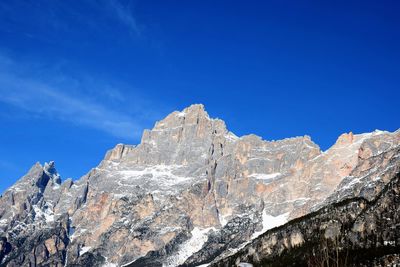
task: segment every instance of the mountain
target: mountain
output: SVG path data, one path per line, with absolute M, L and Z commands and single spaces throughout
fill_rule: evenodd
M 152 130 L 145 130 L 138 146 L 119 144 L 107 153 L 99 165 L 77 181 L 68 180 L 61 182 L 53 161 L 42 166 L 38 163 L 0 198 L 0 264 L 6 266 L 196 266 L 202 264 L 215 263 L 260 240 L 268 230 L 308 215 L 318 213 L 326 207 L 355 198 L 361 198 L 370 202 L 379 197 L 400 170 L 400 130 L 392 133 L 381 131 L 356 135 L 351 133 L 343 134 L 329 150 L 323 151 L 307 136 L 291 138 L 275 141 L 266 141 L 254 134 L 239 137 L 228 131 L 223 120 L 210 118 L 202 105 L 197 104 L 189 107 L 180 112 L 175 111 L 156 124 Z

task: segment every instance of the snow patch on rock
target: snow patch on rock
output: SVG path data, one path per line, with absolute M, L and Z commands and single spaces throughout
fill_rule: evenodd
M 83 248 L 82 246 L 79 252 L 79 255 L 82 255 L 88 252 L 91 248 L 90 246 L 84 246 Z
M 267 231 L 268 230 L 278 226 L 280 226 L 286 223 L 288 220 L 289 213 L 285 213 L 277 216 L 268 215 L 264 209 L 262 216 L 262 223 L 263 227 L 262 230 L 253 233 L 251 239 L 255 239 L 256 238 Z
M 195 227 L 191 233 L 192 237 L 183 243 L 181 245 L 179 251 L 175 255 L 171 256 L 163 266 L 164 267 L 173 267 L 178 266 L 182 264 L 192 255 L 201 249 L 204 244 L 208 238 L 208 233 L 212 230 L 216 231 L 217 230 L 213 227 L 202 229 Z
M 49 209 L 47 209 L 44 211 L 37 206 L 38 205 L 33 205 L 34 210 L 36 215 L 35 214 L 35 218 L 41 218 L 45 220 L 47 222 L 53 222 L 54 220 L 54 213 Z

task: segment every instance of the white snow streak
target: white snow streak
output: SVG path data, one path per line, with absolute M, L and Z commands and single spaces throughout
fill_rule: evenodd
M 105 259 L 105 263 L 101 266 L 104 267 L 117 267 L 117 265 L 113 263 L 108 262 L 108 258 L 104 256 L 103 256 Z
M 281 175 L 281 173 L 272 173 L 268 174 L 258 173 L 254 173 L 248 176 L 251 177 L 252 177 L 256 179 L 264 180 L 268 180 L 273 179 Z
M 229 220 L 228 221 L 229 216 L 225 216 L 221 214 L 219 214 L 219 220 L 222 227 L 223 227 L 227 224 Z
M 122 175 L 124 179 L 128 179 L 143 178 L 143 176 L 149 176 L 153 179 L 168 185 L 172 185 L 187 181 L 191 179 L 191 177 L 186 177 L 174 175 L 173 171 L 179 168 L 179 165 L 156 165 L 151 167 L 148 167 L 142 170 L 133 170 L 119 171 L 118 173 Z
M 190 239 L 181 244 L 180 249 L 177 253 L 169 258 L 165 264 L 163 264 L 163 267 L 173 267 L 178 266 L 184 263 L 188 258 L 201 249 L 204 244 L 207 240 L 208 239 L 208 235 L 207 235 L 209 231 L 217 229 L 213 228 L 214 227 L 202 229 L 196 227 L 191 231 L 192 236 Z

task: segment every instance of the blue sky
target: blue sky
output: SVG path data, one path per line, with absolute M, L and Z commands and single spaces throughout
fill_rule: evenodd
M 55 160 L 58 169 L 63 178 L 78 178 L 97 165 L 107 150 L 119 143 L 138 144 L 143 129 L 152 127 L 155 122 L 174 110 L 180 110 L 193 103 L 203 103 L 211 116 L 225 119 L 229 129 L 238 135 L 254 133 L 270 140 L 307 134 L 324 149 L 329 148 L 341 133 L 351 131 L 358 133 L 379 129 L 393 131 L 400 127 L 398 103 L 400 92 L 400 3 L 396 1 L 145 1 L 92 0 L 69 1 L 0 1 L 0 192 L 11 185 L 37 161 Z

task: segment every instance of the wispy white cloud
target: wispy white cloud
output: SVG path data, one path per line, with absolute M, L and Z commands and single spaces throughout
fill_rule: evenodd
M 55 42 L 66 36 L 78 36 L 82 32 L 102 34 L 105 29 L 109 30 L 122 25 L 134 38 L 141 37 L 144 29 L 143 25 L 139 23 L 134 12 L 134 5 L 135 1 L 131 0 L 119 1 L 121 0 L 82 0 L 78 4 L 68 1 L 48 1 L 44 4 L 39 1 L 0 1 L 0 17 L 5 18 L 7 23 L 0 24 L 1 31 L 12 32 L 14 29 L 7 24 L 17 25 L 16 29 L 23 28 L 22 32 L 14 32 L 17 34 L 22 34 L 30 38 L 48 42 Z M 44 35 L 40 31 L 36 31 L 37 28 L 45 28 L 46 31 Z M 92 12 L 84 12 L 87 8 Z M 33 24 L 35 28 L 29 27 Z M 20 16 L 21 12 L 24 16 Z M 79 31 L 76 30 L 79 26 Z
M 141 30 L 138 24 L 134 15 L 133 15 L 131 2 L 130 1 L 128 5 L 124 5 L 118 0 L 111 0 L 103 2 L 106 4 L 106 5 L 110 10 L 112 14 L 114 14 L 117 19 L 128 27 L 135 33 L 139 36 L 141 34 Z
M 28 73 L 25 71 L 21 71 L 24 67 L 6 56 L 0 54 L 0 101 L 4 104 L 11 105 L 29 113 L 57 120 L 61 120 L 81 126 L 94 128 L 120 138 L 132 139 L 140 137 L 143 127 L 143 120 L 147 115 L 141 108 L 131 109 L 126 112 L 120 109 L 113 108 L 111 100 L 119 101 L 121 104 L 124 99 L 123 94 L 118 90 L 100 83 L 96 84 L 92 83 L 89 85 L 96 87 L 96 92 L 82 88 L 82 84 L 76 86 L 77 82 L 72 78 L 62 77 L 62 86 L 58 83 L 52 82 L 50 78 L 46 81 L 40 78 L 35 77 L 35 73 Z M 104 101 L 100 101 L 96 96 L 102 97 L 102 93 L 104 95 L 102 99 L 108 98 L 110 102 Z M 132 102 L 130 104 L 131 106 L 136 104 L 140 107 L 144 104 Z M 40 76 L 46 76 L 42 70 Z M 52 74 L 48 73 L 49 78 Z M 71 87 L 67 86 L 71 83 Z

